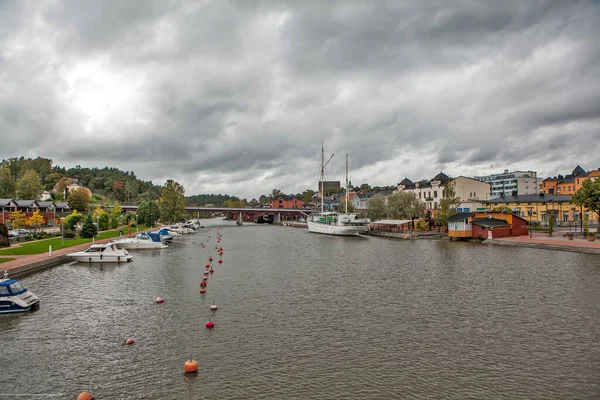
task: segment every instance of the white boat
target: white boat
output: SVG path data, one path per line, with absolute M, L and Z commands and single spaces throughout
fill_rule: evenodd
M 140 233 L 133 238 L 124 238 L 115 240 L 110 243 L 115 244 L 117 248 L 130 250 L 137 249 L 161 249 L 169 247 L 161 240 L 159 235 L 155 233 L 154 235 L 144 232 Z
M 0 314 L 8 313 L 25 312 L 39 308 L 39 298 L 29 290 L 23 287 L 18 280 L 10 279 L 8 277 L 8 272 L 5 271 L 2 279 L 0 279 Z
M 66 255 L 76 261 L 83 262 L 98 262 L 102 263 L 111 262 L 128 262 L 132 260 L 133 256 L 125 249 L 118 249 L 114 243 L 108 243 L 104 244 L 95 244 L 83 251 L 68 254 Z
M 347 213 L 348 197 L 348 156 L 346 156 L 346 213 L 330 212 L 324 212 L 324 192 L 323 188 L 324 176 L 324 168 L 326 164 L 324 162 L 324 150 L 322 146 L 321 181 L 321 212 L 308 217 L 307 218 L 308 231 L 311 232 L 331 235 L 350 236 L 354 236 L 364 234 L 370 222 L 368 219 L 361 219 L 355 214 Z

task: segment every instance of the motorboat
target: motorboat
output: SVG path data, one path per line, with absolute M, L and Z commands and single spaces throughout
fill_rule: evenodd
M 0 279 L 0 314 L 9 313 L 24 312 L 37 309 L 39 308 L 39 298 L 29 290 L 23 287 L 21 283 L 17 280 L 7 278 L 9 272 L 5 271 L 2 279 Z
M 112 241 L 111 243 L 101 244 L 95 244 L 91 246 L 86 250 L 67 254 L 67 256 L 76 261 L 83 262 L 98 262 L 102 263 L 111 262 L 127 262 L 132 261 L 133 256 L 125 249 L 119 249 Z
M 162 241 L 166 243 L 171 243 L 173 240 L 173 236 L 169 230 L 165 229 L 161 229 L 156 233 L 158 233 Z
M 137 249 L 158 249 L 167 248 L 168 246 L 161 240 L 160 235 L 156 234 L 148 233 L 144 232 L 140 233 L 133 238 L 123 238 L 112 241 L 111 243 L 115 244 L 117 248 L 130 250 Z

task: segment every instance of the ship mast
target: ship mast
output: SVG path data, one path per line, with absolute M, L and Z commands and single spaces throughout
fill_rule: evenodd
M 325 212 L 324 211 L 324 143 L 322 140 L 322 148 L 321 167 L 321 213 Z
M 345 186 L 346 192 L 345 197 L 346 195 L 345 204 L 345 213 L 348 214 L 348 154 L 346 154 L 346 175 Z

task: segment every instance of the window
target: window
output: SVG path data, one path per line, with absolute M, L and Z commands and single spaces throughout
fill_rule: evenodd
M 434 207 L 432 208 L 437 209 L 438 207 L 438 203 L 436 202 L 432 203 L 434 204 Z
M 434 198 L 437 198 L 437 191 L 434 191 Z
M 471 191 L 469 194 L 469 198 L 472 198 L 472 194 Z

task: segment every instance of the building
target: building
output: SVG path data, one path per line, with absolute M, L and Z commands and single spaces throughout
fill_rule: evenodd
M 294 209 L 303 209 L 303 203 L 302 199 L 297 197 L 293 195 L 280 195 L 271 200 L 269 204 L 271 209 L 279 208 Z
M 474 238 L 487 239 L 512 236 L 520 236 L 529 234 L 526 220 L 509 212 L 493 212 L 480 211 L 478 212 L 465 212 L 456 214 L 448 219 L 448 234 L 451 239 L 459 239 Z
M 11 213 L 19 211 L 24 213 L 26 218 L 30 218 L 36 210 L 44 219 L 42 226 L 55 226 L 60 225 L 61 219 L 70 214 L 71 210 L 67 202 L 55 202 L 27 200 L 4 199 L 0 199 L 0 222 L 7 224 L 12 226 L 10 218 Z
M 473 178 L 462 176 L 456 177 L 458 178 L 453 179 L 455 192 L 457 197 L 461 199 L 457 209 L 458 212 L 465 212 L 480 211 L 484 210 L 483 203 L 489 195 L 490 188 L 490 184 Z
M 503 206 L 510 208 L 514 214 L 534 223 L 539 223 L 545 226 L 548 222 L 550 213 L 554 214 L 555 218 L 555 222 L 559 225 L 580 225 L 585 214 L 590 225 L 594 225 L 598 223 L 597 215 L 579 206 L 572 204 L 570 195 L 559 195 L 540 193 L 536 195 L 510 196 L 506 196 L 486 201 L 485 203 L 490 210 L 496 207 Z
M 368 202 L 373 196 L 377 195 L 381 195 L 386 197 L 386 204 L 387 202 L 387 197 L 394 194 L 395 190 L 391 189 L 387 190 L 380 190 L 372 191 L 365 193 L 357 193 L 353 195 L 352 199 L 352 203 L 354 207 L 357 212 L 366 211 L 368 206 Z
M 542 180 L 537 177 L 537 172 L 533 171 L 516 171 L 510 172 L 506 168 L 503 173 L 487 175 L 485 176 L 475 176 L 474 179 L 490 184 L 490 191 L 489 198 L 496 198 L 503 194 L 506 196 L 533 194 L 537 194 L 539 185 Z
M 600 178 L 600 168 L 596 170 L 586 172 L 579 164 L 569 175 L 560 175 L 553 177 L 549 177 L 543 180 L 539 186 L 539 190 L 545 194 L 568 195 L 572 195 L 582 186 L 583 182 L 589 179 L 594 180 Z
M 438 208 L 440 200 L 443 198 L 443 191 L 445 187 L 450 179 L 447 175 L 441 172 L 431 180 L 425 180 L 414 183 L 407 178 L 400 182 L 396 190 L 396 192 L 400 191 L 412 193 L 417 198 L 425 203 L 426 212 L 429 216 L 433 216 Z

